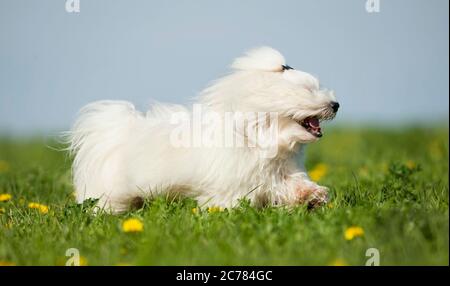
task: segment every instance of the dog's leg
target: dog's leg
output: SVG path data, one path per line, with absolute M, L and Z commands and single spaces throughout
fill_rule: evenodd
M 291 175 L 292 182 L 291 183 L 291 189 L 294 193 L 294 199 L 296 204 L 307 204 L 309 208 L 315 208 L 323 205 L 328 202 L 328 188 L 320 185 L 310 180 L 306 173 L 301 172 Z
M 290 175 L 286 175 L 282 183 L 277 185 L 277 187 L 271 189 L 269 201 L 275 206 L 295 206 L 301 204 L 306 204 L 309 210 L 323 205 L 328 202 L 328 188 L 321 186 L 310 180 L 305 172 L 298 171 Z

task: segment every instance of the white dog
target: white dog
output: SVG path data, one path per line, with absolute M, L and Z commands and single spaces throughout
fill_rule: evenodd
M 318 185 L 310 180 L 302 163 L 304 144 L 316 141 L 322 136 L 320 121 L 334 118 L 339 106 L 332 92 L 320 88 L 318 80 L 310 74 L 288 67 L 281 53 L 269 47 L 262 47 L 249 52 L 244 56 L 236 59 L 232 65 L 233 72 L 215 82 L 200 94 L 197 102 L 204 110 L 215 114 L 214 120 L 210 121 L 208 134 L 224 132 L 225 118 L 231 118 L 231 134 L 244 139 L 245 145 L 237 146 L 205 145 L 203 139 L 193 146 L 188 142 L 197 140 L 192 133 L 192 125 L 203 127 L 205 122 L 195 123 L 195 119 L 179 114 L 194 114 L 193 110 L 178 105 L 156 104 L 145 114 L 138 112 L 131 103 L 119 101 L 102 101 L 92 103 L 83 108 L 69 136 L 70 150 L 75 156 L 73 165 L 74 183 L 79 203 L 88 198 L 99 199 L 98 205 L 114 212 L 123 211 L 143 198 L 158 194 L 185 196 L 195 198 L 201 206 L 233 207 L 243 198 L 249 199 L 254 206 L 272 205 L 277 206 L 289 206 L 305 203 L 313 207 L 327 202 L 327 188 Z M 225 116 L 229 114 L 272 114 L 271 121 L 265 119 L 249 119 L 239 127 L 239 116 Z M 248 134 L 259 129 L 265 135 L 270 134 L 271 153 L 258 140 L 254 140 Z M 185 131 L 187 137 L 176 143 L 177 137 Z M 211 142 L 216 143 L 224 138 L 216 135 Z

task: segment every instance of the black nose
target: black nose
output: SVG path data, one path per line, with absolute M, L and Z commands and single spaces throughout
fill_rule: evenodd
M 338 102 L 331 102 L 331 107 L 335 113 L 337 112 L 340 106 Z

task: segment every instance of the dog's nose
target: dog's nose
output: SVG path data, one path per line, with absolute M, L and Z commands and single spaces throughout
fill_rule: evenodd
M 331 102 L 331 104 L 330 104 L 332 109 L 334 110 L 332 111 L 336 113 L 338 110 L 340 106 L 338 102 L 333 102 L 335 101 Z

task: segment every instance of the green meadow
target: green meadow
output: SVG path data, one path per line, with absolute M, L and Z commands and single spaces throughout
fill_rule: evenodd
M 80 252 L 82 265 L 365 265 L 371 255 L 365 251 L 375 247 L 381 265 L 449 265 L 449 189 L 448 185 L 449 165 L 449 139 L 448 127 L 424 128 L 407 127 L 395 129 L 329 127 L 319 142 L 308 146 L 306 163 L 311 176 L 330 189 L 330 204 L 312 211 L 301 205 L 293 209 L 273 208 L 255 209 L 245 201 L 233 209 L 198 209 L 195 201 L 188 199 L 171 201 L 163 197 L 145 201 L 143 208 L 119 215 L 113 215 L 102 212 L 94 214 L 93 202 L 87 201 L 80 205 L 74 201 L 70 169 L 71 159 L 57 142 L 49 138 L 17 138 L 4 136 L 0 138 L 0 265 L 65 265 L 69 257 L 65 255 L 68 249 L 75 248 Z

